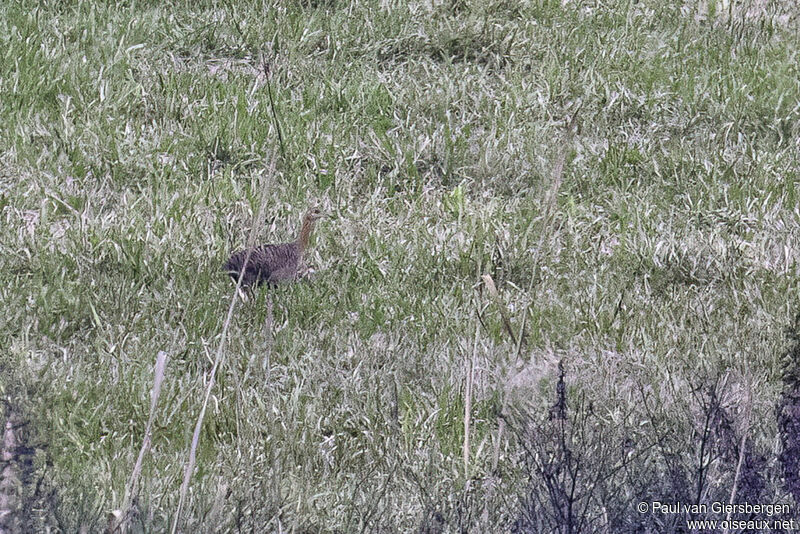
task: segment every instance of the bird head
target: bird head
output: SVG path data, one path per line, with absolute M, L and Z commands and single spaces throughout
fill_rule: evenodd
M 324 216 L 321 210 L 317 207 L 311 207 L 307 212 L 305 216 L 306 220 L 313 222 L 318 220 Z

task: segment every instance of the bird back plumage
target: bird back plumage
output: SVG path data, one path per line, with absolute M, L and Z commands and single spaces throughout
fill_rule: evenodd
M 270 284 L 297 279 L 300 274 L 304 251 L 308 244 L 310 235 L 315 221 L 323 216 L 318 208 L 312 208 L 305 214 L 298 237 L 294 242 L 279 244 L 266 244 L 235 252 L 224 265 L 223 269 L 237 282 L 241 276 L 241 286 L 245 287 L 254 285 L 259 286 L 265 283 Z
M 297 243 L 285 243 L 276 245 L 262 245 L 250 249 L 250 256 L 248 260 L 247 257 L 248 249 L 238 251 L 231 256 L 224 266 L 224 270 L 236 281 L 242 276 L 241 286 L 248 286 L 254 285 L 259 286 L 265 283 L 272 284 L 279 282 L 292 280 L 296 278 L 301 254 Z M 247 265 L 243 265 L 247 258 Z

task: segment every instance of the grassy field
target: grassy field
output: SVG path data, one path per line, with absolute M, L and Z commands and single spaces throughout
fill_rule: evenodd
M 687 519 L 800 518 L 800 254 L 800 20 L 793 2 L 709 2 L 520 0 L 173 2 L 8 1 L 0 8 L 0 387 L 17 445 L 0 499 L 10 531 L 100 532 L 113 516 L 126 532 L 486 532 L 684 532 Z M 312 237 L 313 278 L 258 293 L 225 320 L 235 291 L 220 265 L 254 233 L 258 242 L 292 240 L 303 212 L 313 203 L 328 213 Z M 655 501 L 710 505 L 713 501 L 789 504 L 781 514 L 642 513 L 636 505 Z M 206 391 L 194 469 L 181 505 L 181 488 Z M 163 384 L 150 412 L 158 352 L 167 353 Z M 152 416 L 152 439 L 137 474 L 135 467 Z

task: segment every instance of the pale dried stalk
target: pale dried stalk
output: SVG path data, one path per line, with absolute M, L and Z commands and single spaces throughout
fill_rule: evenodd
M 151 391 L 151 403 L 149 416 L 146 426 L 143 441 L 137 460 L 126 488 L 121 509 L 110 514 L 107 531 L 113 532 L 118 530 L 124 534 L 127 528 L 131 505 L 131 501 L 137 494 L 139 480 L 145 455 L 149 451 L 152 438 L 152 429 L 155 418 L 157 405 L 165 373 L 167 353 L 163 351 L 158 351 L 154 372 L 154 382 Z
M 215 384 L 217 371 L 224 362 L 225 357 L 224 348 L 237 300 L 237 296 L 241 291 L 241 285 L 243 277 L 240 276 L 237 281 L 222 330 L 221 337 L 210 374 L 200 412 L 197 419 L 179 496 L 179 502 L 175 514 L 170 534 L 174 534 L 177 532 L 183 506 L 195 465 L 197 451 L 201 429 L 211 392 Z M 252 225 L 248 243 L 247 252 L 242 267 L 243 272 L 250 260 L 253 243 L 264 218 L 264 214 L 266 199 L 266 187 L 262 187 L 262 194 L 258 213 Z M 269 177 L 274 173 L 275 161 L 273 156 L 268 173 Z
M 0 474 L 0 521 L 0 534 L 9 534 L 15 530 L 15 514 L 18 508 L 17 494 L 20 483 L 16 466 L 16 457 L 17 441 L 15 430 L 17 419 L 13 411 L 9 408 L 2 438 L 2 457 L 3 468 Z
M 518 338 L 514 334 L 510 319 L 510 315 L 505 305 L 501 300 L 495 284 L 492 278 L 489 274 L 484 274 L 481 278 L 491 297 L 500 311 L 505 329 L 509 336 L 516 346 L 515 355 L 515 364 L 519 357 L 523 343 L 524 329 L 526 316 L 523 316 L 523 323 L 520 329 Z M 494 446 L 492 462 L 492 470 L 496 470 L 499 459 L 499 455 L 505 423 L 503 419 L 499 419 L 498 430 Z M 502 414 L 505 410 L 505 399 L 503 409 Z
M 492 471 L 496 472 L 499 461 L 499 456 L 505 424 L 505 420 L 501 418 L 498 423 L 498 427 L 497 436 L 494 445 L 492 464 Z M 514 364 L 518 363 L 522 347 L 522 342 L 526 326 L 527 314 L 523 314 L 522 324 L 519 331 L 519 339 L 515 353 Z M 506 413 L 506 409 L 508 402 L 507 398 L 504 394 L 503 399 L 503 405 L 500 413 L 502 414 Z
M 752 398 L 750 389 L 748 391 L 745 406 L 745 425 L 740 442 L 739 456 L 733 484 L 730 497 L 728 503 L 735 503 L 736 494 L 738 489 L 738 485 L 745 454 L 746 439 L 749 431 L 750 425 L 751 401 Z M 731 512 L 727 512 L 726 521 L 730 524 L 731 516 Z M 730 530 L 726 528 L 723 533 L 727 534 Z
M 500 312 L 504 327 L 509 336 L 514 344 L 517 345 L 517 338 L 513 331 L 508 310 L 503 301 L 501 300 L 495 284 L 492 278 L 489 274 L 486 274 L 481 277 L 485 286 Z
M 550 228 L 559 189 L 563 182 L 567 153 L 568 149 L 572 146 L 575 134 L 579 129 L 578 122 L 578 114 L 582 106 L 582 102 L 576 106 L 574 111 L 567 121 L 563 133 L 564 141 L 554 163 L 550 187 L 544 195 L 544 215 L 538 242 L 534 252 L 533 268 L 534 272 L 530 279 L 528 290 L 528 294 L 532 294 L 537 272 L 540 264 L 546 237 L 551 235 Z M 524 343 L 525 328 L 527 317 L 527 309 L 523 316 L 518 340 L 514 335 L 507 309 L 500 298 L 492 277 L 487 274 L 482 276 L 483 282 L 500 311 L 505 329 L 516 346 L 514 364 L 518 362 Z M 496 471 L 499 460 L 499 454 L 505 425 L 505 421 L 501 418 L 498 423 L 498 430 L 495 442 L 492 463 L 492 470 Z M 504 395 L 503 406 L 500 413 L 505 413 L 507 402 Z
M 464 472 L 466 478 L 469 478 L 470 438 L 472 395 L 473 383 L 474 379 L 473 374 L 479 338 L 479 328 L 480 324 L 476 319 L 476 325 L 474 342 L 471 357 L 465 355 L 466 379 L 466 386 L 464 416 L 464 439 L 463 450 Z
M 578 114 L 583 104 L 579 102 L 571 116 L 567 121 L 563 134 L 563 143 L 554 163 L 550 187 L 544 195 L 544 210 L 538 243 L 534 252 L 533 268 L 534 274 L 530 279 L 528 291 L 531 295 L 538 268 L 540 264 L 546 238 L 552 236 L 552 232 L 549 231 L 554 214 L 558 192 L 563 182 L 564 172 L 568 150 L 573 144 L 575 135 L 579 130 Z

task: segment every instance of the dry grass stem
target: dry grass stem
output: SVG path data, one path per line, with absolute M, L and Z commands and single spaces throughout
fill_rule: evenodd
M 171 534 L 175 534 L 178 530 L 182 511 L 196 461 L 196 455 L 203 422 L 209 399 L 215 383 L 218 369 L 224 364 L 225 348 L 228 333 L 235 309 L 241 287 L 242 276 L 236 282 L 235 290 L 232 295 L 221 334 L 213 365 L 210 372 L 200 412 L 197 418 L 194 430 L 188 458 L 179 495 L 179 499 L 171 529 Z M 258 211 L 252 223 L 248 241 L 248 250 L 243 263 L 243 270 L 247 265 L 250 259 L 250 252 L 263 223 L 266 204 L 266 193 L 267 187 L 263 184 L 261 190 L 261 198 Z M 269 177 L 273 175 L 275 170 L 275 159 L 272 158 L 268 172 Z
M 500 297 L 493 279 L 489 274 L 484 274 L 481 278 L 491 297 L 500 312 L 504 328 L 509 336 L 513 344 L 516 345 L 522 342 L 521 339 L 518 343 L 518 338 L 514 333 L 507 307 Z
M 15 526 L 16 516 L 19 505 L 18 495 L 20 482 L 16 466 L 16 456 L 17 440 L 15 432 L 16 418 L 12 411 L 8 410 L 2 438 L 2 469 L 0 473 L 0 534 L 11 534 Z
M 149 416 L 146 426 L 141 448 L 126 488 L 121 508 L 117 514 L 110 515 L 108 531 L 113 532 L 118 531 L 122 533 L 126 532 L 130 515 L 131 501 L 136 497 L 138 489 L 138 483 L 144 459 L 150 448 L 152 437 L 152 427 L 155 420 L 157 406 L 165 373 L 167 357 L 167 352 L 159 351 L 155 362 L 153 384 L 151 391 L 151 403 Z
M 470 443 L 472 402 L 473 392 L 474 368 L 479 341 L 480 325 L 476 319 L 475 324 L 475 332 L 471 354 L 465 353 L 465 394 L 464 417 L 464 434 L 463 451 L 464 473 L 465 478 L 470 478 L 470 473 L 469 467 L 470 459 Z

